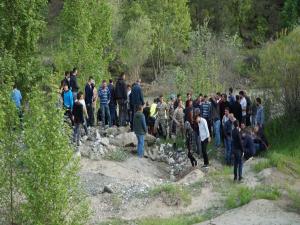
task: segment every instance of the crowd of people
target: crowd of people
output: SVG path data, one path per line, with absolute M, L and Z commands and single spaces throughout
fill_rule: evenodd
M 219 93 L 210 96 L 199 94 L 196 98 L 190 93 L 186 94 L 185 102 L 180 94 L 176 96 L 172 94 L 167 102 L 162 94 L 151 103 L 145 103 L 140 79 L 131 85 L 127 85 L 125 73 L 122 73 L 114 84 L 113 80 L 103 81 L 97 90 L 93 76 L 88 79 L 83 93 L 80 89 L 77 80 L 78 71 L 75 67 L 71 72 L 65 72 L 65 77 L 61 83 L 63 106 L 67 115 L 74 126 L 74 142 L 80 146 L 80 127 L 83 126 L 87 135 L 89 131 L 88 127 L 96 126 L 101 120 L 102 129 L 112 126 L 125 126 L 129 125 L 136 135 L 138 140 L 138 156 L 143 158 L 144 140 L 144 135 L 148 133 L 156 137 L 175 140 L 184 139 L 186 144 L 188 156 L 193 166 L 197 165 L 196 155 L 202 155 L 204 163 L 203 167 L 209 167 L 209 160 L 207 152 L 208 143 L 213 139 L 215 148 L 220 151 L 224 145 L 225 149 L 224 159 L 227 165 L 234 165 L 234 179 L 242 180 L 242 166 L 243 160 L 247 160 L 268 148 L 268 142 L 264 134 L 264 109 L 260 97 L 252 101 L 245 91 L 240 91 L 237 95 L 233 95 L 233 89 L 229 88 L 229 94 Z M 99 99 L 100 106 L 98 110 L 95 108 Z

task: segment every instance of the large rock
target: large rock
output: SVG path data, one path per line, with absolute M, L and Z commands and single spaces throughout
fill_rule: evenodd
M 154 161 L 156 161 L 160 160 L 160 158 L 158 146 L 155 146 L 151 147 L 147 147 L 146 146 L 144 155 Z
M 103 136 L 100 140 L 100 144 L 101 144 L 105 146 L 109 146 L 110 143 L 108 138 L 104 137 Z
M 199 180 L 203 178 L 205 174 L 200 170 L 198 169 L 196 169 L 192 171 L 180 180 L 179 179 L 178 183 L 181 184 L 189 185 L 199 181 Z
M 153 136 L 149 134 L 146 134 L 145 137 L 145 143 L 149 146 L 153 146 L 156 142 L 156 138 Z
M 131 133 L 124 133 L 120 134 L 114 138 L 112 138 L 109 140 L 110 144 L 120 147 L 135 146 L 137 145 L 137 138 L 134 132 L 129 132 Z

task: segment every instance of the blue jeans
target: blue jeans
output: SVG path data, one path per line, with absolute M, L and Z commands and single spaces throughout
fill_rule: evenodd
M 144 135 L 140 135 L 136 134 L 138 141 L 137 149 L 138 157 L 141 158 L 143 157 L 144 153 Z
M 114 105 L 109 105 L 110 114 L 111 120 L 112 125 L 117 125 L 117 123 L 116 118 L 117 120 L 116 106 Z
M 238 153 L 234 153 L 234 179 L 238 179 L 237 178 L 241 179 L 242 177 L 243 162 L 242 161 L 242 153 L 239 151 Z
M 220 130 L 221 122 L 222 121 L 218 120 L 213 123 L 215 138 L 215 145 L 216 147 L 220 147 L 221 143 L 221 139 Z
M 74 131 L 73 136 L 73 140 L 78 146 L 80 142 L 80 135 L 81 137 L 80 132 L 80 128 L 82 124 L 80 123 L 75 123 Z
M 103 127 L 105 127 L 105 123 L 107 119 L 109 126 L 111 126 L 111 120 L 109 106 L 107 105 L 100 105 L 101 113 L 101 119 Z
M 232 139 L 230 138 L 226 138 L 224 139 L 225 147 L 225 159 L 227 164 L 230 165 L 231 163 L 232 147 Z

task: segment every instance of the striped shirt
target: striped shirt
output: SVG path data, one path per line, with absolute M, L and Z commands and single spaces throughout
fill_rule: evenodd
M 211 106 L 209 102 L 204 102 L 201 106 L 201 117 L 205 118 L 209 118 L 210 120 L 211 112 Z
M 98 95 L 100 100 L 100 105 L 108 105 L 108 104 L 110 100 L 110 92 L 108 88 L 106 87 L 104 90 L 103 87 L 100 87 L 98 91 Z

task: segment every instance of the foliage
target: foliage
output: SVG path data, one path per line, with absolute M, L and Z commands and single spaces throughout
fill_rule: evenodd
M 300 11 L 300 1 L 298 0 L 285 0 L 283 8 L 281 12 L 282 24 L 283 27 L 286 28 L 292 28 L 296 25 L 297 25 L 299 21 Z
M 149 191 L 149 195 L 153 197 L 159 196 L 163 197 L 165 203 L 177 204 L 181 204 L 188 205 L 191 203 L 191 197 L 189 192 L 185 189 L 180 186 L 171 184 L 165 184 L 167 185 L 163 185 L 156 187 Z
M 85 197 L 79 184 L 79 178 L 77 174 L 79 167 L 79 162 L 73 155 L 73 151 L 69 143 L 68 130 L 63 120 L 63 113 L 56 105 L 57 96 L 50 88 L 51 92 L 45 92 L 38 89 L 31 93 L 30 92 L 29 109 L 25 114 L 24 121 L 24 143 L 27 149 L 22 152 L 22 160 L 24 168 L 21 179 L 22 189 L 22 193 L 26 199 L 22 204 L 22 221 L 26 224 L 70 224 L 74 225 L 85 224 L 88 216 L 87 209 L 87 204 Z
M 11 99 L 10 87 L 12 86 L 12 82 L 10 81 L 9 76 L 3 76 L 7 79 L 5 85 L 1 85 L 0 96 L 0 165 L 0 203 L 1 207 L 0 214 L 0 224 L 12 224 L 17 223 L 19 215 L 19 208 L 18 208 L 20 185 L 20 175 L 19 171 L 20 161 L 19 162 L 20 148 L 21 144 L 19 140 L 21 132 L 19 113 L 17 109 Z
M 129 72 L 132 76 L 132 78 L 137 79 L 140 74 L 141 67 L 146 61 L 150 55 L 153 49 L 152 42 L 151 44 L 152 31 L 151 22 L 147 16 L 143 16 L 138 18 L 138 19 L 134 21 L 130 21 L 130 28 L 127 32 L 124 39 L 124 44 L 123 44 L 121 53 L 122 57 L 122 61 L 126 63 L 129 69 Z
M 62 32 L 60 36 L 61 41 L 60 44 L 60 50 L 55 55 L 55 63 L 59 71 L 63 71 L 67 68 L 77 67 L 83 75 L 80 79 L 82 82 L 87 80 L 88 76 L 94 76 L 99 83 L 102 78 L 108 77 L 108 64 L 112 56 L 110 51 L 108 51 L 112 40 L 112 16 L 111 8 L 107 1 L 100 0 L 94 1 L 77 0 L 79 1 L 65 0 L 63 11 L 60 17 L 60 24 L 62 27 Z
M 299 68 L 298 63 L 300 59 L 300 55 L 298 53 L 300 49 L 298 44 L 300 40 L 300 28 L 297 28 L 287 36 L 282 37 L 273 43 L 269 43 L 261 52 L 261 71 L 258 78 L 260 82 L 260 86 L 269 90 L 271 97 L 274 99 L 284 107 L 284 113 L 295 118 L 300 118 L 300 109 L 299 107 L 300 103 L 300 99 L 296 96 L 299 96 L 300 90 L 300 83 Z
M 186 216 L 182 215 L 184 216 L 177 216 L 170 218 L 166 219 L 160 218 L 147 218 L 137 222 L 138 225 L 190 225 L 202 222 L 205 220 L 202 216 Z
M 38 50 L 38 41 L 44 29 L 45 25 L 43 14 L 44 9 L 47 5 L 47 0 L 19 1 L 14 0 L 10 1 L 2 1 L 0 3 L 0 57 L 0 61 L 1 61 L 10 57 L 14 60 L 14 72 L 10 74 L 13 82 L 17 83 L 22 91 L 29 91 L 34 81 L 39 79 L 38 66 L 38 61 L 34 57 Z

